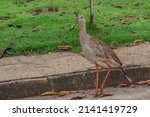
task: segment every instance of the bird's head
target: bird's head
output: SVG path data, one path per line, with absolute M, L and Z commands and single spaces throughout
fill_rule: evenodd
M 79 24 L 81 23 L 85 23 L 85 19 L 84 16 L 79 14 L 80 13 L 75 12 L 76 18 Z

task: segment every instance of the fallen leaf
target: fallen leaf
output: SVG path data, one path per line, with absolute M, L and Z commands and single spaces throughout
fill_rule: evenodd
M 78 93 L 80 91 L 62 91 L 59 93 L 62 93 L 58 96 L 62 96 L 70 94 Z
M 70 93 L 68 94 L 78 93 L 80 91 L 60 91 L 60 93 Z
M 54 96 L 52 95 L 64 96 L 70 94 L 76 93 L 80 91 L 66 91 L 54 92 L 48 91 L 43 93 L 42 92 L 41 96 Z
M 144 81 L 140 81 L 136 83 L 139 85 L 144 85 L 145 84 L 150 85 L 150 80 L 146 80 Z
M 129 15 L 125 17 L 128 18 L 133 18 L 137 19 L 137 17 L 135 16 Z
M 133 43 L 133 45 L 138 45 L 144 42 L 144 40 L 135 40 Z
M 136 86 L 133 84 L 120 84 L 116 87 L 120 88 L 124 88 L 126 87 L 130 88 L 134 88 Z
M 58 92 L 52 92 L 48 91 L 43 93 L 42 92 L 41 96 L 51 96 L 56 95 L 60 95 L 60 93 Z
M 106 94 L 108 93 L 102 93 L 104 94 L 98 94 L 93 96 L 96 97 L 102 97 L 113 96 L 113 94 L 111 93 Z
M 37 28 L 33 28 L 32 31 L 33 32 L 39 32 L 41 30 Z
M 61 52 L 65 51 L 69 51 L 72 47 L 68 45 L 64 45 L 66 46 L 58 46 L 59 51 L 63 51 Z
M 2 58 L 4 56 L 5 52 L 6 52 L 14 47 L 14 43 L 12 42 L 11 42 L 6 46 L 8 47 L 6 47 L 1 51 L 0 52 L 0 58 Z
M 75 96 L 77 97 L 72 97 L 71 100 L 79 100 L 85 98 L 87 96 Z

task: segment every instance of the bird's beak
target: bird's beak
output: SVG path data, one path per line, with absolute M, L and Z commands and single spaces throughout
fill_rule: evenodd
M 77 16 L 78 16 L 78 13 L 76 12 L 73 13 Z
M 76 15 L 77 21 L 79 18 L 79 12 L 74 12 L 74 14 Z

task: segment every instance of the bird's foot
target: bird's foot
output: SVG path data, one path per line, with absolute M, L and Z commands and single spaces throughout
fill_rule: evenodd
M 95 94 L 94 97 L 102 97 L 113 96 L 113 93 L 102 93 L 98 94 Z

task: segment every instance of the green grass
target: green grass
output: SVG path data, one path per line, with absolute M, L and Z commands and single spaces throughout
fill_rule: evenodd
M 89 10 L 88 6 L 89 4 L 89 0 L 54 0 L 56 5 L 54 6 L 58 8 L 58 12 L 53 13 L 51 12 L 43 14 L 35 15 L 32 14 L 32 11 L 45 7 L 51 7 L 49 0 L 33 0 L 30 2 L 24 2 L 28 0 L 0 0 L 0 19 L 6 17 L 11 17 L 11 19 L 4 21 L 0 20 L 0 50 L 4 48 L 10 42 L 14 42 L 15 45 L 12 51 L 15 55 L 21 54 L 38 53 L 45 53 L 57 51 L 57 47 L 60 45 L 70 45 L 74 48 L 72 51 L 76 52 L 80 51 L 79 36 L 79 28 L 75 20 L 75 16 L 73 12 L 77 9 L 86 17 L 88 33 L 98 38 L 100 38 L 110 46 L 123 46 L 128 44 L 132 42 L 137 39 L 142 39 L 150 42 L 150 4 L 149 0 L 104 0 L 94 0 L 94 26 L 91 30 L 88 25 L 89 19 Z M 21 28 L 11 27 L 8 26 L 13 24 L 14 25 L 21 25 Z M 63 17 L 61 14 L 64 12 Z

